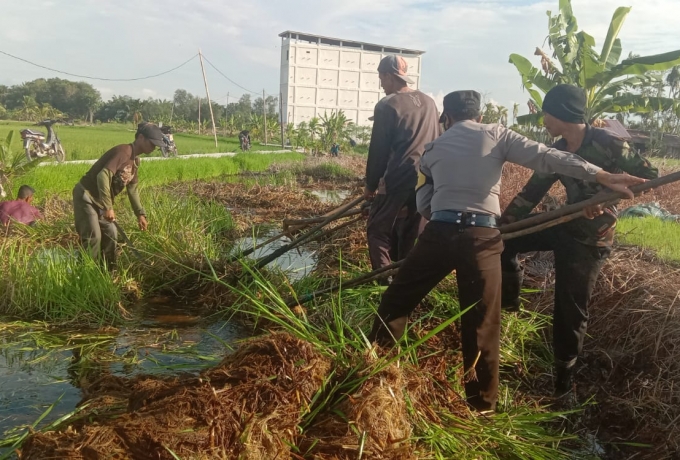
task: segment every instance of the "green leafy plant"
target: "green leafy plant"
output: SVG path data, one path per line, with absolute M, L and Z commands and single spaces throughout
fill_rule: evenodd
M 528 59 L 518 54 L 511 54 L 509 60 L 517 69 L 520 74 L 524 88 L 529 92 L 531 114 L 518 117 L 518 124 L 540 123 L 541 115 L 538 108 L 542 105 L 543 97 L 551 88 L 562 83 L 572 84 L 584 89 L 587 97 L 586 117 L 590 121 L 606 113 L 647 113 L 654 110 L 680 110 L 679 102 L 673 98 L 657 97 L 640 94 L 637 90 L 661 77 L 653 72 L 669 70 L 680 63 L 680 50 L 649 56 L 636 57 L 619 62 L 622 51 L 621 41 L 618 37 L 627 16 L 631 12 L 631 7 L 620 7 L 614 12 L 605 41 L 600 51 L 596 51 L 594 38 L 584 31 L 578 31 L 578 24 L 573 12 L 570 0 L 559 0 L 559 14 L 554 15 L 548 10 L 549 30 L 547 40 L 556 62 L 538 47 L 534 54 L 541 58 L 541 69 L 535 68 Z

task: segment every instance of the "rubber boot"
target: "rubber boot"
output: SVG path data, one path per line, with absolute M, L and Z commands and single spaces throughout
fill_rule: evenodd
M 523 282 L 523 271 L 503 271 L 502 275 L 501 306 L 503 310 L 510 311 L 519 311 L 521 303 L 520 296 L 521 287 Z

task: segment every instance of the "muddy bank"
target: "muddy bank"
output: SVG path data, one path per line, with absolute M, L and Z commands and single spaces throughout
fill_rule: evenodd
M 164 379 L 142 376 L 132 379 L 104 377 L 85 389 L 79 421 L 74 421 L 63 431 L 31 435 L 22 448 L 21 459 L 97 459 L 112 458 L 157 459 L 189 458 L 234 458 L 257 459 L 288 458 L 297 433 L 296 428 L 315 393 L 319 390 L 330 367 L 329 361 L 309 344 L 286 334 L 273 334 L 250 341 L 219 364 L 195 377 Z

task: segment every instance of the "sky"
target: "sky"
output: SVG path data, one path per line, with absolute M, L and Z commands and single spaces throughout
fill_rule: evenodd
M 528 96 L 522 89 L 518 73 L 508 61 L 510 53 L 519 53 L 539 64 L 533 53 L 537 45 L 549 50 L 544 44 L 547 33 L 547 10 L 558 11 L 558 1 L 506 0 L 501 1 L 441 0 L 290 0 L 286 1 L 260 0 L 115 0 L 3 0 L 0 18 L 0 50 L 46 66 L 77 74 L 108 78 L 133 78 L 151 75 L 173 68 L 195 55 L 199 49 L 225 75 L 242 87 L 257 93 L 279 94 L 280 32 L 288 30 L 427 51 L 423 57 L 421 89 L 440 103 L 443 95 L 453 90 L 474 89 L 484 94 L 486 99 L 511 108 L 516 102 L 521 104 L 520 113 L 525 113 Z M 594 36 L 599 49 L 604 40 L 612 14 L 618 6 L 633 6 L 619 37 L 623 44 L 623 57 L 632 52 L 643 55 L 662 53 L 680 48 L 677 20 L 680 16 L 680 0 L 571 0 L 580 28 Z M 34 67 L 0 54 L 0 84 L 12 85 L 42 77 L 57 77 L 88 81 L 100 91 L 104 99 L 123 94 L 143 98 L 172 98 L 175 89 L 182 88 L 194 94 L 205 94 L 200 66 L 197 58 L 173 73 L 151 79 L 131 82 L 98 81 L 68 77 Z M 245 92 L 206 64 L 211 99 L 220 103 L 233 102 Z

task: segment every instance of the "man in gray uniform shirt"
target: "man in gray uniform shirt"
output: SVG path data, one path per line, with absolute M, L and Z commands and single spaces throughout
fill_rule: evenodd
M 499 197 L 503 164 L 508 161 L 545 173 L 556 173 L 600 184 L 633 197 L 628 187 L 646 180 L 623 174 L 611 174 L 573 154 L 549 148 L 542 144 L 530 140 L 498 124 L 481 124 L 480 95 L 474 91 L 458 91 L 446 95 L 441 120 L 446 131 L 440 138 L 428 145 L 421 160 L 417 194 L 417 209 L 429 222 L 383 297 L 369 339 L 388 346 L 392 345 L 404 335 L 408 316 L 429 291 L 451 272 L 456 269 L 461 311 L 471 307 L 461 318 L 463 359 L 466 378 L 465 387 L 468 403 L 479 412 L 495 410 L 498 389 L 501 288 L 501 255 L 503 244 L 496 220 L 500 214 Z

